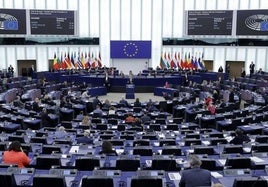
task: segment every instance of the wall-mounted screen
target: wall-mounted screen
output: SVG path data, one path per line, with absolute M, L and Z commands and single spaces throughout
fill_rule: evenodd
M 76 35 L 76 24 L 75 13 L 74 11 L 60 10 L 30 10 L 30 30 L 32 35 Z
M 18 9 L 0 9 L 0 34 L 16 34 L 20 35 L 21 34 L 25 35 L 26 33 L 26 10 Z
M 198 11 L 188 11 L 187 18 L 187 23 L 186 34 L 189 35 L 232 35 L 232 29 L 233 11 L 221 10 L 210 10 L 202 11 L 204 10 L 200 10 Z
M 236 31 L 236 35 L 268 35 L 268 10 L 237 10 L 237 16 Z

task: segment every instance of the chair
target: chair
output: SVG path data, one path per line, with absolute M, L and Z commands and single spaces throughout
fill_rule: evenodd
M 181 169 L 177 167 L 176 162 L 174 159 L 170 159 L 170 158 L 168 159 L 153 159 L 152 162 L 152 169 L 155 170 L 173 171 L 178 171 Z
M 255 142 L 262 143 L 268 143 L 268 136 L 266 135 L 258 135 L 257 137 L 256 135 Z
M 107 122 L 107 124 L 116 125 L 118 124 L 118 119 L 108 119 Z
M 199 139 L 185 139 L 185 146 L 197 145 L 201 145 L 201 140 Z
M 166 119 L 164 118 L 156 118 L 155 120 L 155 124 L 166 124 Z
M 149 124 L 149 129 L 152 130 L 157 131 L 161 131 L 161 125 L 159 124 L 151 124 L 150 126 Z
M 181 156 L 182 154 L 181 148 L 178 146 L 164 146 L 162 150 L 162 155 L 170 155 Z
M 232 158 L 227 158 L 225 165 L 226 166 L 228 166 L 232 168 L 233 169 L 242 169 L 251 168 L 251 162 L 250 158 L 240 157 L 236 157 Z
M 8 148 L 7 147 L 6 143 L 2 142 L 0 142 L 0 151 L 4 151 Z
M 124 144 L 125 140 L 123 139 L 111 139 L 113 140 L 108 140 L 111 142 L 113 146 L 124 146 Z
M 256 145 L 252 146 L 252 147 L 251 151 L 254 152 L 252 151 L 257 152 L 268 152 L 268 144 L 260 144 Z
M 227 144 L 229 142 L 224 138 L 211 138 L 210 140 L 210 144 L 213 145 L 223 144 Z
M 25 140 L 23 136 L 18 136 L 12 135 L 14 136 L 9 136 L 8 139 L 8 141 L 12 141 L 11 142 L 15 141 L 19 141 L 21 143 L 25 143 Z
M 55 154 L 55 152 L 60 153 L 62 153 L 61 148 L 60 146 L 50 145 L 43 145 L 42 150 L 42 154 L 50 154 L 54 152 Z
M 62 187 L 66 187 L 66 183 L 64 177 L 60 176 L 44 174 L 40 174 L 42 175 L 35 175 L 33 178 L 33 187 L 44 187 L 53 186 Z
M 123 171 L 137 171 L 138 169 L 139 167 L 140 169 L 140 161 L 137 159 L 117 159 L 116 162 L 116 169 Z
M 193 138 L 197 139 L 200 139 L 200 134 L 192 133 L 188 133 L 190 134 L 186 134 L 186 138 L 192 139 L 190 138 L 195 139 Z
M 32 137 L 30 140 L 31 143 L 38 143 L 47 144 L 47 139 L 44 137 Z
M 226 145 L 224 148 L 223 153 L 229 154 L 232 153 L 238 153 L 242 154 L 243 153 L 243 149 L 242 145 Z
M 172 139 L 163 139 L 165 140 L 160 140 L 159 142 L 161 147 L 164 145 L 176 145 L 176 141 Z
M 91 171 L 94 170 L 95 167 L 99 167 L 100 165 L 100 160 L 98 158 L 92 157 L 79 157 L 81 158 L 76 158 L 75 163 L 75 167 L 76 169 L 84 171 L 89 170 Z
M 195 147 L 194 150 L 194 154 L 202 154 L 213 155 L 215 153 L 214 150 L 213 146 L 197 146 L 199 147 Z
M 244 187 L 248 186 L 253 187 L 267 187 L 268 185 L 268 184 L 267 180 L 258 178 L 248 177 L 246 178 L 237 178 L 235 179 L 232 187 Z
M 93 187 L 93 186 L 98 187 L 96 186 L 103 187 L 114 187 L 113 179 L 109 177 L 97 176 L 89 176 L 87 177 L 83 177 L 81 183 L 81 187 L 88 187 L 92 186 Z
M 133 148 L 133 153 L 134 155 L 147 156 L 152 156 L 153 152 L 151 147 L 149 146 L 138 146 Z
M 96 127 L 97 130 L 107 130 L 108 128 L 106 124 L 97 124 Z
M 92 118 L 91 120 L 91 124 L 92 123 L 98 124 L 103 122 L 102 121 L 101 118 Z
M 36 159 L 36 164 L 35 168 L 38 169 L 51 169 L 52 166 L 58 166 L 62 165 L 60 163 L 60 159 L 59 157 L 51 156 L 38 156 Z
M 143 139 L 139 140 L 134 140 L 133 142 L 133 146 L 149 146 L 150 145 L 150 141 L 147 139 Z
M 131 185 L 129 186 L 134 187 L 163 187 L 163 183 L 162 178 L 154 177 L 133 177 L 131 180 Z
M 72 122 L 70 121 L 62 121 L 61 124 L 61 126 L 65 127 L 67 129 L 72 129 Z
M 11 173 L 0 173 L 0 182 L 1 186 L 6 187 L 15 187 L 17 186 L 16 183 L 14 175 Z
M 200 167 L 204 169 L 206 169 L 210 171 L 214 171 L 218 170 L 218 168 L 216 164 L 216 161 L 212 159 L 201 159 L 202 163 Z

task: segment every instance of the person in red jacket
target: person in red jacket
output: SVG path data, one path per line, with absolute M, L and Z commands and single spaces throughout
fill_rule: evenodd
M 3 155 L 2 159 L 5 164 L 14 164 L 18 165 L 19 168 L 23 168 L 30 164 L 30 158 L 24 153 L 20 143 L 19 141 L 13 141 L 9 146 L 8 150 L 3 153 Z

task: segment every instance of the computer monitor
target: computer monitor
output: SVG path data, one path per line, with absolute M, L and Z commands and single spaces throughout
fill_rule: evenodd
M 237 178 L 234 180 L 233 187 L 248 187 L 246 186 L 255 187 L 267 187 L 268 185 L 268 184 L 267 180 L 266 180 L 259 178 L 255 178 L 252 177 L 248 178 Z
M 36 166 L 34 166 L 38 169 L 49 169 L 53 166 L 58 166 L 62 165 L 60 163 L 60 159 L 59 157 L 51 156 L 38 156 L 36 159 Z
M 16 182 L 13 174 L 11 173 L 0 173 L 0 182 L 1 186 L 6 187 L 12 187 L 16 186 Z
M 203 154 L 212 155 L 216 152 L 214 152 L 214 148 L 211 146 L 197 146 L 199 147 L 195 147 L 194 150 L 194 154 Z
M 163 183 L 162 178 L 158 177 L 133 177 L 131 180 L 131 187 L 163 187 Z
M 47 174 L 43 174 L 41 175 L 35 175 L 33 178 L 33 187 L 45 187 L 52 186 L 50 187 L 54 186 L 61 187 L 66 187 L 66 183 L 64 178 L 63 176 L 51 175 Z
M 42 152 L 44 154 L 51 154 L 52 152 L 57 153 L 62 153 L 61 148 L 60 146 L 50 145 L 43 145 Z
M 232 158 L 227 158 L 225 166 L 228 166 L 232 168 L 233 169 L 242 169 L 251 168 L 251 162 L 250 158 L 240 157 L 234 157 Z
M 87 176 L 89 177 L 84 177 L 82 178 L 81 187 L 97 186 L 102 187 L 102 186 L 105 187 L 114 187 L 113 178 L 106 176 L 108 177 L 102 176 Z

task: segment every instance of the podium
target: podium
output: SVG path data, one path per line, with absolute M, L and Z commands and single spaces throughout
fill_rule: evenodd
M 126 99 L 135 99 L 135 93 L 134 95 L 135 89 L 135 85 L 133 84 L 126 84 Z

